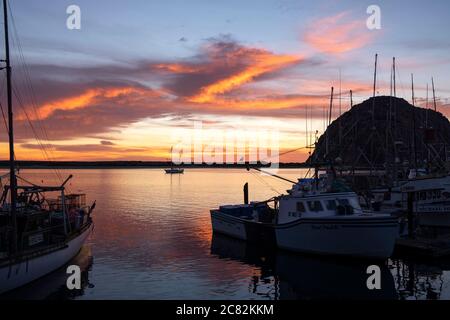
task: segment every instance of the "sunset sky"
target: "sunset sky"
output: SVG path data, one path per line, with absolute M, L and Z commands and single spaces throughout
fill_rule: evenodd
M 193 134 L 194 121 L 203 121 L 203 129 L 234 130 L 254 132 L 262 129 L 279 131 L 281 152 L 303 146 L 307 143 L 305 131 L 324 131 L 324 109 L 328 104 L 330 88 L 334 86 L 337 94 L 341 86 L 342 97 L 335 96 L 335 116 L 349 108 L 349 89 L 353 90 L 355 104 L 371 96 L 375 52 L 379 54 L 378 95 L 389 94 L 390 68 L 393 55 L 397 58 L 397 95 L 410 100 L 410 74 L 414 72 L 416 95 L 424 106 L 426 87 L 434 76 L 439 110 L 448 116 L 450 89 L 450 25 L 448 1 L 339 1 L 335 0 L 297 1 L 280 0 L 228 1 L 194 0 L 187 1 L 49 0 L 10 0 L 13 18 L 11 24 L 13 77 L 15 86 L 16 154 L 19 160 L 165 160 L 170 152 L 170 147 L 178 142 L 174 132 Z M 76 3 L 81 9 L 81 30 L 66 29 L 66 7 Z M 370 30 L 366 27 L 367 7 L 375 3 L 381 8 L 381 30 Z M 302 161 L 307 157 L 304 150 L 281 157 L 281 161 Z M 2 124 L 1 139 L 1 158 L 7 159 L 7 135 Z M 4 79 L 0 81 L 2 107 L 6 108 Z M 19 49 L 19 44 L 27 65 L 25 70 Z M 46 152 L 41 152 L 41 145 L 46 145 Z

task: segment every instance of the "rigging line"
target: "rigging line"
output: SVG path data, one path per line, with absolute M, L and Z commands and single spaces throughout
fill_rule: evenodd
M 45 160 L 50 161 L 50 159 L 46 149 L 44 145 L 38 135 L 37 136 L 36 130 L 24 106 L 21 98 L 17 91 L 13 88 L 14 96 L 15 94 L 17 100 L 27 119 L 29 125 L 41 149 L 41 151 Z
M 42 152 L 45 153 L 45 157 L 43 157 L 47 160 L 49 160 L 48 154 L 47 153 L 42 143 L 37 134 L 30 118 L 27 111 L 22 102 L 22 99 L 14 87 L 13 89 L 14 95 L 15 95 L 20 107 L 21 107 L 33 132 L 38 143 L 41 147 L 42 148 Z
M 19 105 L 23 111 L 33 133 L 34 134 L 37 141 L 41 148 L 41 151 L 44 157 L 47 161 L 50 161 L 49 158 L 48 154 L 42 142 L 39 138 L 37 134 L 34 126 L 29 116 L 27 111 L 22 102 L 22 100 L 20 96 L 15 88 L 15 86 L 13 86 L 13 91 L 16 98 L 19 103 Z
M 266 185 L 268 188 L 277 193 L 280 195 L 281 195 L 281 193 L 273 187 L 258 174 L 254 173 L 256 172 L 250 171 L 250 173 L 256 177 L 261 183 L 262 181 L 262 184 Z
M 25 81 L 25 85 L 28 87 L 29 91 L 29 95 L 31 102 L 31 104 L 38 120 L 40 120 L 39 116 L 36 111 L 36 107 L 37 105 L 36 100 L 34 96 L 34 92 L 33 88 L 31 84 L 31 78 L 29 74 L 28 69 L 23 52 L 22 47 L 19 36 L 18 35 L 17 30 L 15 27 L 15 23 L 13 23 L 13 29 L 15 37 L 15 39 L 13 36 L 13 41 L 17 44 L 17 48 L 19 52 L 19 58 L 22 63 L 23 67 L 22 73 Z M 45 135 L 45 129 L 42 125 L 40 126 L 39 127 L 40 131 Z M 11 13 L 11 20 L 14 21 L 14 17 Z M 47 141 L 49 140 L 48 138 Z
M 286 151 L 286 152 L 279 153 L 278 156 L 279 157 L 286 154 L 294 152 L 299 150 L 311 148 L 315 145 L 313 144 L 311 144 L 311 145 L 298 148 Z M 275 157 L 275 155 L 273 156 L 267 157 L 264 159 L 260 160 L 260 162 L 262 161 L 266 161 L 271 159 L 271 158 Z
M 21 60 L 23 67 L 23 73 L 25 81 L 25 85 L 27 86 L 29 91 L 29 95 L 32 107 L 38 121 L 38 127 L 42 133 L 46 141 L 50 141 L 47 131 L 41 120 L 38 110 L 36 101 L 37 101 L 34 88 L 33 88 L 29 69 L 24 56 L 21 42 L 17 30 L 15 22 L 14 16 L 10 10 L 11 21 L 12 20 L 14 34 L 13 41 L 15 42 L 19 52 L 19 58 Z M 51 155 L 51 157 L 47 155 L 50 161 L 54 161 L 55 156 L 53 152 L 54 148 L 52 145 L 48 150 Z M 52 168 L 61 183 L 63 180 L 60 171 L 56 168 Z M 36 132 L 35 134 L 36 138 L 37 136 Z
M 24 181 L 26 183 L 30 184 L 30 185 L 35 187 L 39 187 L 39 186 L 29 181 L 24 178 L 19 176 L 18 174 L 17 177 L 16 175 L 17 179 Z
M 28 87 L 30 100 L 38 123 L 38 127 L 47 141 L 50 141 L 48 134 L 45 127 L 42 123 L 42 121 L 37 110 L 37 105 L 36 100 L 37 101 L 34 89 L 32 83 L 29 69 L 24 55 L 22 46 L 15 22 L 15 19 L 11 9 L 10 14 L 13 27 L 14 36 L 12 41 L 15 43 L 19 53 L 19 58 L 23 66 L 22 74 L 25 80 L 25 85 Z M 54 171 L 62 182 L 62 178 L 58 170 L 55 168 Z M 53 147 L 48 150 L 51 154 L 52 157 L 49 157 L 51 161 L 53 157 L 54 159 Z
M 0 107 L 4 123 L 6 131 L 9 137 L 8 123 L 7 125 L 7 122 L 6 117 L 4 111 L 3 106 L 0 100 Z

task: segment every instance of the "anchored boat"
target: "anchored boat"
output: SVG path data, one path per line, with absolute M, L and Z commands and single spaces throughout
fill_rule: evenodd
M 91 215 L 95 207 L 95 202 L 87 207 L 84 194 L 68 194 L 66 184 L 72 178 L 71 174 L 60 186 L 41 186 L 28 181 L 16 174 L 12 104 L 11 68 L 9 54 L 8 19 L 7 0 L 3 0 L 5 37 L 6 59 L 1 61 L 7 65 L 0 69 L 6 69 L 7 84 L 9 152 L 10 160 L 9 184 L 4 185 L 0 200 L 0 294 L 22 286 L 48 274 L 61 267 L 73 258 L 80 250 L 84 242 L 93 228 L 93 223 Z M 17 181 L 20 180 L 24 184 L 18 185 Z
M 184 169 L 183 168 L 175 167 L 171 156 L 171 168 L 167 169 L 165 169 L 165 173 L 168 174 L 182 174 L 184 173 Z M 173 148 L 172 146 L 171 149 L 171 155 L 172 157 Z
M 247 205 L 229 206 L 222 206 L 215 210 L 211 210 L 211 218 L 213 231 L 250 241 L 270 241 L 274 238 L 276 245 L 280 248 L 297 252 L 304 252 L 325 255 L 334 255 L 369 258 L 384 259 L 392 255 L 399 232 L 398 219 L 388 214 L 381 214 L 377 212 L 363 211 L 359 204 L 357 195 L 334 178 L 328 176 L 314 179 L 299 179 L 288 192 L 288 194 L 273 198 L 262 203 L 251 203 Z M 270 201 L 274 203 L 273 207 L 269 206 Z

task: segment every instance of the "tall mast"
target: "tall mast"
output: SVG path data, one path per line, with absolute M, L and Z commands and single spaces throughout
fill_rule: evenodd
M 5 49 L 5 56 L 7 84 L 7 94 L 8 116 L 9 146 L 10 168 L 10 186 L 11 208 L 11 219 L 13 231 L 12 232 L 12 252 L 16 254 L 17 248 L 17 222 L 16 218 L 17 196 L 17 191 L 15 171 L 14 145 L 13 124 L 12 99 L 11 72 L 9 40 L 8 25 L 8 19 L 7 0 L 3 0 L 4 25 Z
M 396 59 L 397 58 L 393 57 L 393 94 L 395 98 L 396 96 Z
M 411 76 L 411 83 L 412 95 L 413 115 L 413 143 L 414 167 L 417 175 L 417 154 L 416 135 L 416 125 L 415 106 L 414 86 L 414 77 L 412 73 Z
M 350 103 L 352 109 L 353 107 L 353 93 L 351 89 L 350 91 Z
M 434 107 L 434 111 L 437 111 L 436 100 L 435 92 L 434 81 L 433 76 L 432 78 L 432 85 L 433 95 Z
M 373 91 L 372 111 L 372 126 L 375 127 L 374 121 L 375 123 L 375 102 L 376 90 L 377 72 L 377 68 L 378 54 L 376 54 L 375 57 L 375 63 L 374 74 Z
M 427 82 L 426 87 L 426 106 L 425 104 L 426 112 L 425 127 L 427 130 L 428 126 L 428 107 L 429 109 L 428 102 L 429 97 L 428 95 L 429 87 Z
M 333 100 L 334 87 L 332 87 L 331 90 L 330 104 L 328 116 L 328 126 L 326 132 L 326 154 L 328 157 L 329 149 L 329 139 L 328 130 L 331 123 L 332 112 Z
M 342 119 L 341 118 L 342 112 L 342 108 L 341 104 L 342 98 L 341 81 L 341 69 L 339 69 L 339 120 L 338 124 L 339 134 L 339 148 L 341 148 L 342 136 L 342 128 L 341 123 Z

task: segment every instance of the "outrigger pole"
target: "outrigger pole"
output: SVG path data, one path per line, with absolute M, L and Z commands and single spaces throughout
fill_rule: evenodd
M 277 178 L 291 183 L 295 184 L 298 182 L 293 181 L 283 177 L 277 175 L 260 169 L 258 168 L 253 168 L 247 167 L 247 171 L 250 171 L 252 169 L 260 172 L 271 176 Z
M 10 188 L 11 206 L 10 210 L 11 214 L 12 234 L 12 246 L 11 250 L 14 255 L 17 251 L 17 218 L 16 214 L 17 204 L 17 183 L 15 173 L 14 141 L 12 101 L 11 72 L 9 40 L 8 25 L 8 19 L 7 0 L 3 0 L 4 27 L 5 47 L 5 59 L 6 67 L 7 93 L 8 117 L 9 148 L 10 166 Z

